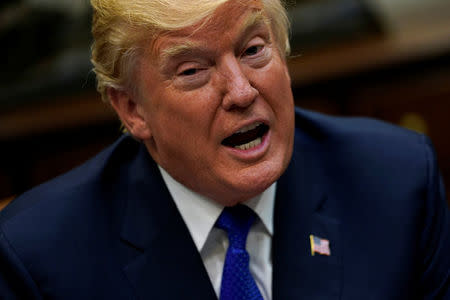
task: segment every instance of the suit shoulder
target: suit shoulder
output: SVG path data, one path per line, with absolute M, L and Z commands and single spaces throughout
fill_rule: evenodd
M 417 141 L 423 139 L 422 135 L 410 130 L 382 121 L 365 117 L 344 117 L 332 116 L 300 109 L 296 109 L 296 129 L 314 137 L 332 139 L 337 141 L 340 139 L 349 139 L 362 140 L 372 138 L 385 140 L 396 139 L 400 139 L 404 141 L 411 140 Z
M 434 147 L 426 136 L 388 123 L 368 118 L 356 117 L 337 117 L 301 110 L 296 110 L 296 152 L 309 151 L 315 151 L 322 159 L 330 162 L 334 165 L 338 164 L 363 171 L 372 172 L 379 170 L 387 174 L 402 170 L 409 170 L 410 174 L 415 174 L 419 177 L 426 173 L 430 161 L 435 159 Z
M 40 185 L 35 187 L 14 199 L 7 207 L 0 212 L 0 225 L 2 225 L 10 219 L 18 217 L 26 211 L 35 209 L 37 211 L 46 207 L 50 207 L 54 204 L 61 203 L 67 203 L 71 201 L 82 201 L 84 195 L 92 193 L 92 189 L 102 181 L 107 180 L 117 174 L 118 170 L 126 164 L 126 161 L 132 159 L 135 155 L 140 145 L 129 136 L 125 135 L 117 140 L 115 143 L 106 148 L 98 154 L 81 165 L 68 172 Z
M 331 150 L 339 152 L 340 151 L 370 155 L 375 158 L 378 157 L 385 159 L 391 157 L 403 156 L 406 160 L 415 157 L 426 155 L 430 152 L 434 153 L 434 149 L 429 139 L 425 135 L 382 121 L 364 117 L 341 117 L 331 116 L 304 110 L 296 109 L 296 146 L 305 145 L 316 147 L 326 147 Z

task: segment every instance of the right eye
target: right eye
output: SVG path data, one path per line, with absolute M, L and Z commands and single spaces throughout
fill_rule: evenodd
M 209 67 L 197 64 L 188 64 L 179 67 L 176 73 L 175 79 L 175 83 L 176 83 L 178 87 L 188 90 L 196 89 L 206 84 L 209 80 Z
M 188 69 L 187 69 L 183 71 L 178 74 L 180 76 L 191 76 L 196 74 L 197 72 L 198 74 L 199 69 L 194 68 L 190 68 Z

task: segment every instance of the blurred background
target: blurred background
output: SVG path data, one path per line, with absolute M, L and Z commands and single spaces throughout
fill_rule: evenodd
M 450 0 L 291 0 L 288 5 L 292 24 L 292 55 L 289 62 L 296 105 L 333 115 L 374 117 L 424 133 L 431 137 L 435 145 L 441 170 L 448 190 L 450 190 L 450 122 L 447 117 L 450 112 Z M 111 110 L 103 104 L 95 89 L 95 79 L 89 59 L 91 42 L 90 27 L 91 13 L 88 0 L 1 0 L 0 5 L 0 55 L 2 59 L 0 79 L 0 208 L 11 197 L 62 173 L 83 162 L 120 136 L 119 124 Z

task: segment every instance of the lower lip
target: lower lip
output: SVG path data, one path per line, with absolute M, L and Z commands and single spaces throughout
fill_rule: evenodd
M 246 149 L 248 150 L 243 150 L 236 148 L 228 147 L 224 147 L 229 151 L 230 151 L 232 155 L 242 160 L 250 161 L 259 159 L 260 158 L 266 153 L 269 147 L 271 134 L 271 130 L 269 129 L 264 135 L 260 144 L 252 148 Z

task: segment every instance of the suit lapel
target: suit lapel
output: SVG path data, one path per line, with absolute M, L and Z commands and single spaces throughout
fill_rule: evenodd
M 340 214 L 334 208 L 326 190 L 326 177 L 321 166 L 324 162 L 324 154 L 310 145 L 297 140 L 291 163 L 286 171 L 278 181 L 276 202 L 274 216 L 273 261 L 273 299 L 277 300 L 294 299 L 336 299 L 340 297 L 342 281 L 340 226 L 337 216 Z M 311 255 L 310 234 L 330 240 L 331 256 Z
M 140 153 L 130 169 L 129 176 L 129 186 L 121 235 L 123 243 L 122 254 L 122 260 L 125 266 L 124 272 L 134 288 L 138 299 L 216 299 L 215 293 L 211 284 L 204 265 L 187 228 L 172 199 L 155 164 L 151 159 L 145 148 L 142 145 Z

